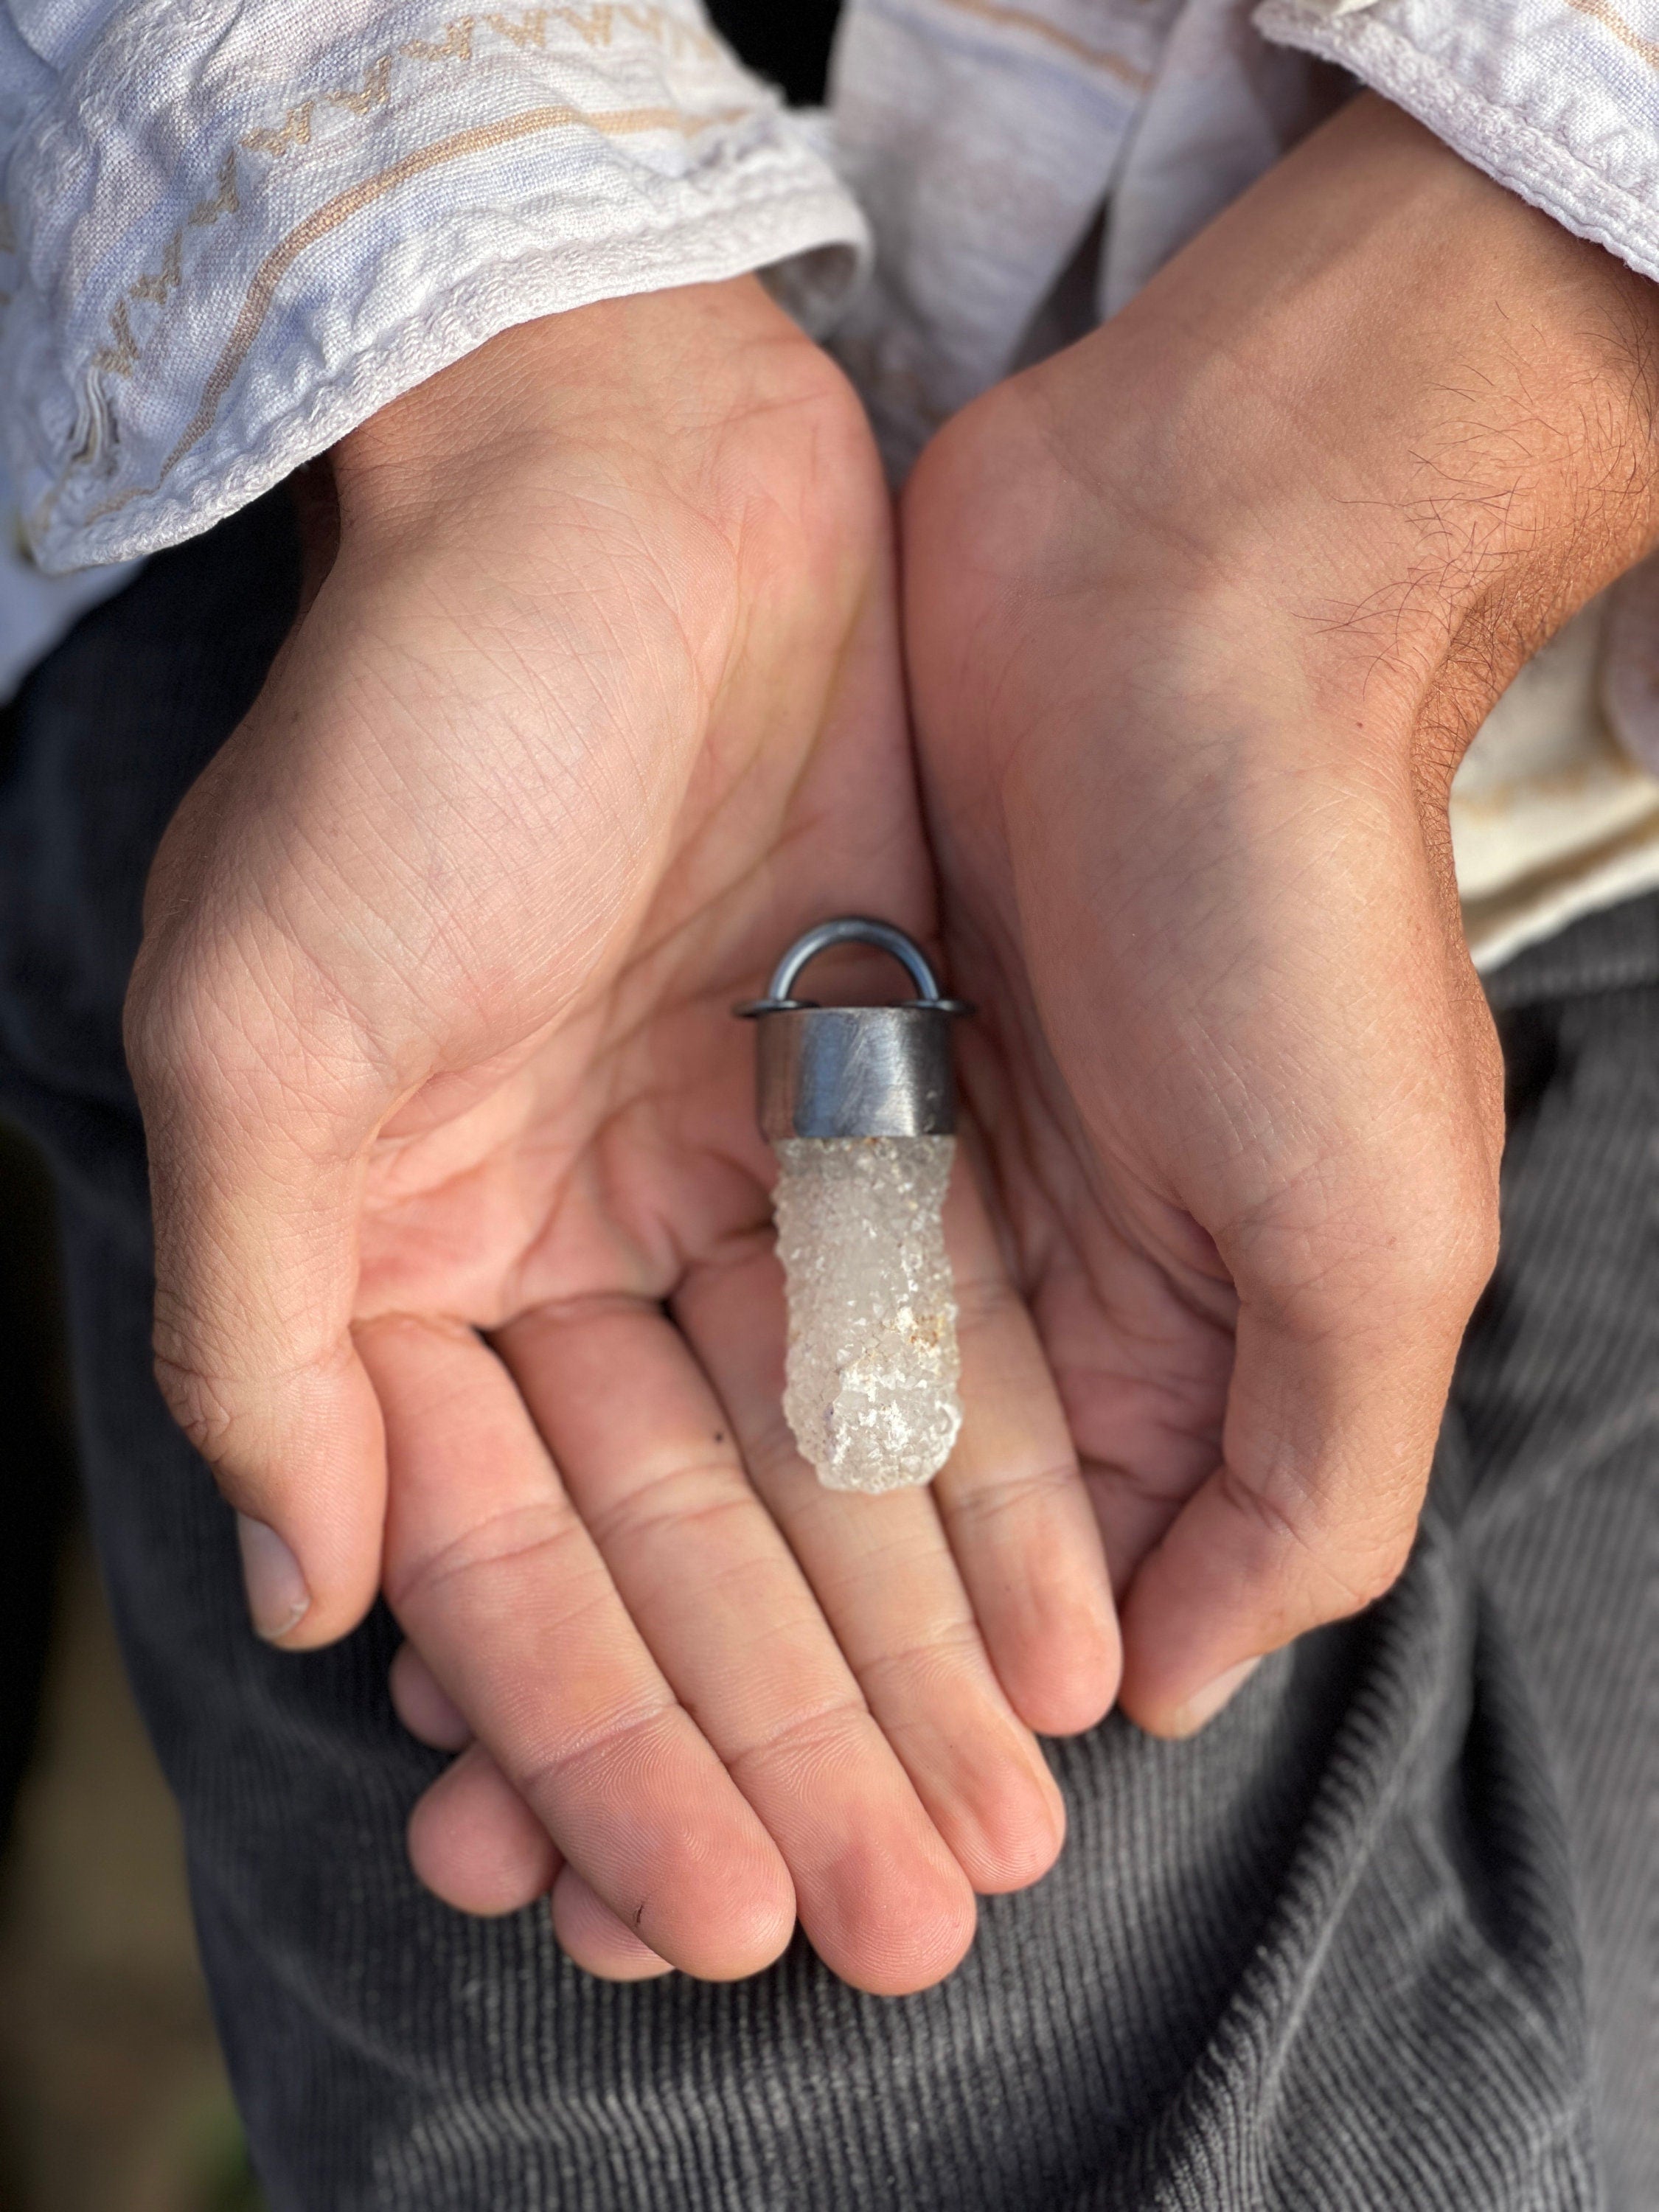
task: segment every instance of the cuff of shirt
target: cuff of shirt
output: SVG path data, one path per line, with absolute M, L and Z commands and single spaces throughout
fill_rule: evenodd
M 319 46 L 315 26 L 336 13 L 304 0 L 287 9 L 134 0 L 22 127 L 9 167 L 12 224 L 0 288 L 11 293 L 0 346 L 14 477 L 34 557 L 49 572 L 123 559 L 188 538 L 246 503 L 388 402 L 511 325 L 606 298 L 765 270 L 808 326 L 824 320 L 854 283 L 868 252 L 861 216 L 807 134 L 713 36 L 690 0 L 589 0 L 438 21 L 420 5 L 380 11 L 374 31 Z
M 1462 156 L 1574 233 L 1607 248 L 1644 276 L 1659 277 L 1659 9 L 1651 0 L 1267 0 L 1252 19 L 1264 37 L 1334 62 L 1416 118 Z

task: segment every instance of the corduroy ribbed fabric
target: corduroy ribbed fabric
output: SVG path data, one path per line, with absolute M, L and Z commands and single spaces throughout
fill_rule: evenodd
M 244 711 L 291 616 L 298 572 L 287 507 L 272 499 L 154 562 L 125 593 L 90 615 L 27 687 L 0 797 L 0 1095 L 50 1148 L 63 1185 L 86 1470 L 97 1538 L 134 1686 L 184 1815 L 202 1947 L 237 2091 L 275 2212 L 1653 2212 L 1659 2181 L 1642 2108 L 1656 2016 L 1652 1832 L 1656 1327 L 1659 909 L 1650 901 L 1595 918 L 1498 978 L 1516 1092 L 1504 1257 L 1461 1368 L 1430 1514 L 1401 1583 L 1371 1612 L 1267 1662 L 1225 1716 L 1190 1744 L 1155 1744 L 1117 1718 L 1051 1753 L 1071 1821 L 1062 1862 L 1034 1891 L 986 1902 L 971 1956 L 941 1989 L 894 2002 L 848 1991 L 799 1945 L 771 1972 L 738 1986 L 597 1984 L 562 1960 L 540 1909 L 482 1923 L 435 1904 L 407 1871 L 402 1832 L 410 1805 L 442 1764 L 398 1727 L 385 1688 L 396 1632 L 382 1613 L 335 1650 L 295 1660 L 264 1650 L 246 1626 L 230 1515 L 162 1408 L 149 1374 L 149 1267 L 142 1133 L 120 1054 L 118 1019 L 148 860 L 179 793 Z

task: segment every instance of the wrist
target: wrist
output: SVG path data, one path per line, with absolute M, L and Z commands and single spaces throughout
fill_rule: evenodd
M 992 396 L 998 420 L 975 438 L 1018 477 L 1050 591 L 1064 595 L 1091 573 L 1114 601 L 1171 611 L 1176 623 L 1267 640 L 1292 659 L 1332 724 L 1428 737 L 1431 752 L 1458 751 L 1513 672 L 1575 607 L 1642 555 L 1659 528 L 1655 442 L 1659 290 L 1500 189 L 1382 101 L 1359 100 L 1207 231 L 1111 325 Z
M 421 543 L 453 515 L 484 507 L 498 516 L 533 510 L 538 487 L 567 483 L 579 463 L 719 510 L 747 433 L 768 413 L 793 403 L 826 404 L 841 380 L 828 359 L 774 303 L 754 276 L 599 301 L 509 329 L 370 418 L 332 450 L 343 532 L 365 542 L 398 537 Z

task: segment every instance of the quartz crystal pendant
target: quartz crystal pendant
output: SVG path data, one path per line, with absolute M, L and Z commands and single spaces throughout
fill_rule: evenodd
M 785 1413 L 800 1449 L 828 1487 L 876 1492 L 929 1480 L 950 1454 L 960 1425 L 956 1309 L 939 1216 L 956 1144 L 950 1135 L 779 1139 L 780 1175 L 774 1201 L 790 1310 Z
M 738 1009 L 757 1023 L 757 1089 L 761 1123 L 780 1161 L 775 1205 L 790 1314 L 784 1410 L 800 1449 L 829 1488 L 877 1492 L 928 1481 L 947 1459 L 961 1425 L 956 1309 L 940 1217 L 955 1148 L 949 1020 L 970 1010 L 941 996 L 925 957 L 904 933 L 878 921 L 848 917 L 819 926 L 793 945 L 773 977 L 769 998 Z M 827 945 L 851 940 L 876 945 L 902 962 L 917 989 L 915 999 L 886 1007 L 826 1007 L 791 996 L 801 969 Z

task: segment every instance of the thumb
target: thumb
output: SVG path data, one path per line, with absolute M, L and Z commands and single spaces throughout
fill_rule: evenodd
M 1389 1589 L 1409 1554 L 1462 1334 L 1496 1255 L 1496 1177 L 1474 1161 L 1465 1176 L 1437 1170 L 1396 1177 L 1389 1188 L 1352 1204 L 1316 1238 L 1290 1240 L 1297 1259 L 1290 1284 L 1235 1270 L 1241 1301 L 1219 1466 L 1197 1490 L 1137 1572 L 1124 1609 L 1125 1671 L 1121 1702 L 1131 1717 L 1156 1735 L 1187 1735 L 1218 1712 L 1262 1656 L 1309 1630 L 1358 1610 Z
M 288 1649 L 310 1649 L 337 1638 L 362 1618 L 377 1590 L 386 1484 L 380 1405 L 351 1340 L 363 1155 L 378 1109 L 349 1026 L 325 1006 L 307 1002 L 291 953 L 274 936 L 253 954 L 246 928 L 216 934 L 197 926 L 145 944 L 125 1009 L 127 1052 L 146 1127 L 155 1233 L 155 1375 L 170 1409 L 236 1510 L 250 1610 L 258 1632 Z

